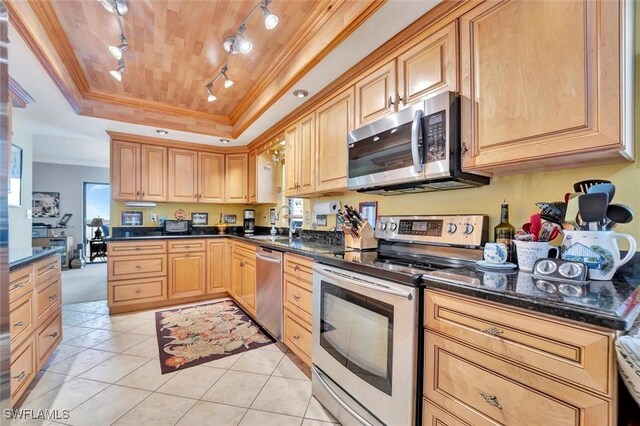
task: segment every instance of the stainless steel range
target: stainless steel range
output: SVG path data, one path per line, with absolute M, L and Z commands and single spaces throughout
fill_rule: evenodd
M 379 216 L 376 236 L 380 239 L 377 251 L 357 252 L 323 256 L 314 266 L 313 301 L 313 395 L 344 425 L 411 425 L 420 423 L 418 396 L 421 392 L 423 334 L 419 332 L 422 326 L 422 292 L 418 290 L 422 283 L 422 276 L 429 271 L 468 265 L 473 261 L 482 258 L 481 246 L 486 241 L 488 220 L 485 215 L 452 215 L 448 216 Z

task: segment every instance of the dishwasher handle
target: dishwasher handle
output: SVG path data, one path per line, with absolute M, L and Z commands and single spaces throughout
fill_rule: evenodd
M 279 259 L 277 259 L 269 257 L 264 256 L 258 253 L 256 253 L 256 257 L 261 260 L 266 262 L 278 264 L 280 264 L 283 262 Z

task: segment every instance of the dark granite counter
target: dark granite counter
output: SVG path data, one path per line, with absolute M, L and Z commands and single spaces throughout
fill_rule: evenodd
M 64 252 L 64 247 L 49 247 L 47 248 L 30 248 L 24 249 L 14 248 L 10 248 L 9 251 L 17 254 L 13 255 L 14 260 L 9 263 L 10 271 L 15 270 L 33 263 L 50 256 Z

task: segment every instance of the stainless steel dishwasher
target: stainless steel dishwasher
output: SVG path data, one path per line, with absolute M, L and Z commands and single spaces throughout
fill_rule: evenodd
M 282 336 L 283 308 L 283 286 L 282 282 L 283 274 L 283 253 L 278 251 L 263 247 L 258 247 L 256 252 L 257 264 L 256 290 L 257 320 L 273 337 L 280 340 Z

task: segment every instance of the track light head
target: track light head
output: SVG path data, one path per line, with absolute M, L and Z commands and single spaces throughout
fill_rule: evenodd
M 126 70 L 125 62 L 121 59 L 118 62 L 118 66 L 116 70 L 114 70 L 110 71 L 110 75 L 115 79 L 118 81 L 122 81 L 122 77 Z
M 109 50 L 112 55 L 114 58 L 119 60 L 123 58 L 125 53 L 128 48 L 128 43 L 126 38 L 124 34 L 120 34 L 120 44 L 117 46 L 112 46 L 114 45 L 109 46 Z
M 234 51 L 238 51 L 241 53 L 249 53 L 252 49 L 252 43 L 246 39 L 243 35 L 239 33 L 236 37 L 235 42 Z
M 220 75 L 221 74 L 224 80 L 224 86 L 225 88 L 229 88 L 235 83 L 230 79 L 228 78 L 227 73 L 228 69 L 225 65 L 221 71 Z
M 208 93 L 207 101 L 210 102 L 217 100 L 217 97 L 213 94 L 212 89 L 212 83 L 210 83 L 206 86 L 207 95 Z
M 127 0 L 98 0 L 102 5 L 105 9 L 111 13 L 117 13 L 121 16 L 128 14 L 128 9 Z
M 267 30 L 271 30 L 273 29 L 278 25 L 279 19 L 276 15 L 270 13 L 266 5 L 262 5 L 261 7 L 262 11 L 265 21 L 265 26 Z

